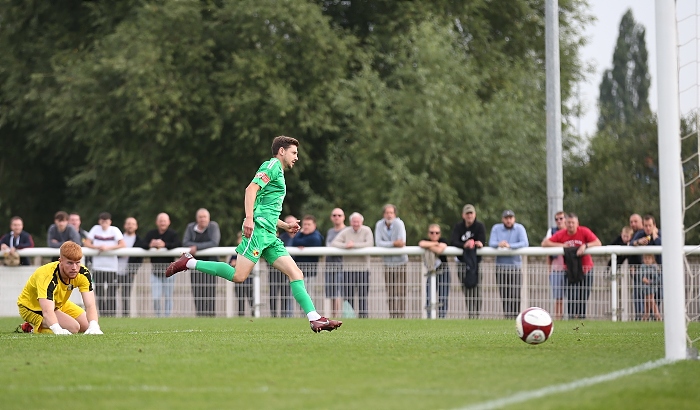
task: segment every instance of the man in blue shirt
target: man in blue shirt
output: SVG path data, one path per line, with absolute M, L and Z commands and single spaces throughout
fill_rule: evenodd
M 521 255 L 505 256 L 496 256 L 496 280 L 502 298 L 503 310 L 505 318 L 515 318 L 518 314 L 520 310 L 521 274 Z M 512 250 L 527 247 L 529 246 L 526 230 L 523 225 L 515 222 L 515 216 L 513 210 L 505 210 L 502 214 L 502 223 L 494 225 L 492 228 L 489 240 L 489 246 L 497 249 Z
M 320 232 L 317 230 L 316 219 L 313 215 L 305 215 L 302 219 L 302 223 L 301 230 L 292 239 L 291 246 L 298 247 L 301 249 L 305 247 L 320 247 L 324 246 L 324 239 Z M 294 259 L 305 274 L 305 278 L 315 277 L 317 274 L 318 256 L 297 256 Z

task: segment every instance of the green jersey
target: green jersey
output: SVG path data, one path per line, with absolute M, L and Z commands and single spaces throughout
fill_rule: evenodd
M 261 187 L 257 194 L 254 206 L 254 214 L 255 222 L 259 224 L 267 230 L 273 233 L 277 232 L 277 223 L 282 210 L 282 206 L 286 193 L 286 186 L 283 169 L 280 161 L 275 157 L 263 163 L 251 181 Z

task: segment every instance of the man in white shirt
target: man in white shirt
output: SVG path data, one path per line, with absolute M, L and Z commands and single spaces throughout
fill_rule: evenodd
M 92 266 L 92 270 L 94 277 L 94 288 L 98 304 L 98 308 L 101 316 L 115 316 L 116 312 L 116 296 L 117 282 L 118 260 L 118 256 L 103 256 L 99 255 L 93 257 Z M 98 225 L 93 226 L 89 232 L 84 244 L 85 247 L 98 250 L 102 252 L 126 247 L 122 232 L 116 227 L 112 225 L 111 215 L 107 212 L 101 212 L 98 217 Z

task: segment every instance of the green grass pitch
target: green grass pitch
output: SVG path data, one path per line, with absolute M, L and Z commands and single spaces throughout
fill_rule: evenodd
M 312 334 L 305 319 L 107 319 L 100 320 L 105 336 L 64 336 L 17 334 L 12 332 L 21 320 L 17 318 L 0 318 L 0 395 L 3 409 L 259 409 L 466 409 L 515 395 L 617 371 L 664 358 L 663 323 L 617 323 L 597 321 L 556 322 L 552 338 L 540 346 L 529 346 L 517 338 L 512 320 L 347 320 L 339 331 Z M 682 361 L 597 384 L 548 395 L 505 407 L 515 409 L 697 409 L 700 402 L 700 361 Z M 700 334 L 700 324 L 692 323 L 689 331 Z

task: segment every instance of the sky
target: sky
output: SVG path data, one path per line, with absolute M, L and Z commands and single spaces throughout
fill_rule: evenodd
M 656 45 L 654 0 L 588 0 L 590 13 L 596 17 L 597 21 L 588 26 L 585 31 L 585 35 L 589 40 L 589 44 L 582 48 L 581 53 L 582 60 L 595 66 L 595 73 L 588 75 L 586 82 L 581 83 L 578 94 L 585 111 L 584 115 L 579 118 L 572 118 L 572 123 L 581 135 L 586 135 L 590 136 L 595 133 L 598 116 L 597 102 L 599 95 L 599 88 L 604 70 L 612 69 L 612 59 L 615 46 L 618 36 L 620 22 L 624 14 L 630 9 L 636 22 L 642 25 L 646 30 L 645 40 L 649 57 L 648 64 L 651 77 L 650 105 L 653 112 L 657 111 Z

